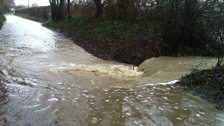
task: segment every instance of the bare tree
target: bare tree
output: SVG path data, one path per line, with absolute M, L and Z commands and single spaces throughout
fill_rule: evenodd
M 70 10 L 71 5 L 71 1 L 69 0 L 67 0 L 67 11 L 69 21 L 71 18 L 71 8 Z
M 49 0 L 51 9 L 51 17 L 53 21 L 57 21 L 63 19 L 64 19 L 64 13 L 63 9 L 64 11 L 64 6 L 65 0 Z
M 103 12 L 103 8 L 104 4 L 103 5 L 102 0 L 93 0 L 95 5 L 96 9 L 95 17 L 98 18 L 100 18 L 102 16 Z
M 127 16 L 128 16 L 132 13 L 135 8 L 136 0 L 118 0 L 117 3 L 118 8 L 120 15 L 121 18 L 127 18 Z

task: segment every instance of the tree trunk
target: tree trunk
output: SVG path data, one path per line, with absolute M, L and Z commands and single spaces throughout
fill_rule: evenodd
M 98 5 L 100 6 L 97 6 L 96 11 L 96 16 L 95 14 L 96 18 L 98 18 L 102 17 L 103 10 L 102 9 L 102 5 Z
M 59 19 L 64 19 L 64 4 L 65 0 L 60 0 L 60 5 L 59 12 L 60 10 L 60 15 Z
M 71 19 L 71 15 L 70 4 L 70 0 L 68 0 L 67 7 L 68 19 L 69 21 Z
M 93 0 L 96 8 L 96 12 L 95 17 L 98 18 L 102 17 L 103 11 L 103 3 L 102 5 L 101 0 Z
M 64 12 L 63 14 L 64 10 L 64 0 L 59 0 L 61 1 L 57 0 L 49 0 L 51 9 L 51 15 L 52 21 L 58 21 L 62 19 L 64 19 Z

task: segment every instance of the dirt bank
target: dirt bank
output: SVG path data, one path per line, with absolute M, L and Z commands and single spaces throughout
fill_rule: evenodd
M 178 84 L 179 84 L 188 90 L 193 91 L 193 93 L 200 96 L 210 102 L 216 104 L 218 109 L 224 110 L 224 66 L 220 67 L 206 70 L 199 71 L 195 71 L 188 75 L 182 78 Z

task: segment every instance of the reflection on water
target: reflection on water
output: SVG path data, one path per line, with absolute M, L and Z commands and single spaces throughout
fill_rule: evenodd
M 171 84 L 167 85 L 163 83 L 178 79 L 182 75 L 189 72 L 190 67 L 198 59 L 197 64 L 200 62 L 207 62 L 206 67 L 215 59 L 193 58 L 191 61 L 187 58 L 180 59 L 163 57 L 149 60 L 142 64 L 139 69 L 145 72 L 138 71 L 138 68 L 130 65 L 109 61 L 105 61 L 97 58 L 87 53 L 81 48 L 75 45 L 71 40 L 43 27 L 38 23 L 10 15 L 8 15 L 5 23 L 0 33 L 0 58 L 1 64 L 0 73 L 0 108 L 0 125 L 19 126 L 25 126 L 29 125 L 36 126 L 110 126 L 172 126 L 187 126 L 196 125 L 211 126 L 215 125 L 220 126 L 224 123 L 223 116 L 224 114 L 214 109 L 214 106 L 197 97 L 191 95 L 178 87 Z M 175 66 L 170 65 L 175 63 Z M 155 84 L 162 83 L 159 85 Z

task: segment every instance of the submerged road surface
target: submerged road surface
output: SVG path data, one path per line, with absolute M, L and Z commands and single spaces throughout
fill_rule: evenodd
M 86 52 L 70 40 L 59 34 L 44 27 L 39 23 L 24 19 L 11 15 L 6 15 L 7 20 L 0 32 L 0 122 L 0 126 L 193 126 L 224 126 L 224 117 L 223 113 L 216 110 L 214 106 L 199 98 L 191 95 L 177 87 L 170 85 L 159 85 L 143 84 L 151 79 L 143 76 L 143 72 L 137 70 L 137 68 L 124 64 L 106 61 L 97 58 Z M 163 81 L 165 80 L 170 81 L 170 77 L 164 79 L 158 76 L 159 74 L 167 75 L 171 75 L 164 66 L 163 71 L 159 71 L 154 67 L 153 71 L 158 71 L 150 78 L 158 78 L 149 83 Z M 146 62 L 162 65 L 154 59 Z M 165 63 L 165 59 L 158 59 Z M 151 68 L 144 69 L 150 71 Z M 172 73 L 172 77 L 177 75 Z M 174 61 L 168 58 L 169 61 Z

